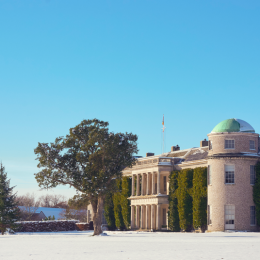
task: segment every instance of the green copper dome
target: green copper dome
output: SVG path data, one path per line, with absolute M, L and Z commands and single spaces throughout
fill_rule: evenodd
M 228 119 L 221 122 L 215 126 L 211 133 L 228 132 L 242 132 L 255 133 L 255 131 L 253 127 L 251 125 L 244 121 L 240 119 L 236 119 L 232 118 L 233 119 Z

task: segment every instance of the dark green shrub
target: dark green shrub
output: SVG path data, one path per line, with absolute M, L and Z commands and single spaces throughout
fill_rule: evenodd
M 131 187 L 132 179 L 128 177 L 123 177 L 122 180 L 122 184 L 121 201 L 121 206 L 123 221 L 126 229 L 129 229 L 131 224 L 131 211 L 130 200 L 127 198 L 131 196 Z
M 196 228 L 200 228 L 203 230 L 207 229 L 206 228 L 207 222 L 207 167 L 199 167 L 194 169 L 193 174 L 193 186 L 192 190 L 193 206 L 193 227 Z
M 125 229 L 125 227 L 122 214 L 121 201 L 121 194 L 120 192 L 116 192 L 115 194 L 114 192 L 113 199 L 114 209 L 115 223 L 116 227 L 121 230 Z
M 168 221 L 168 225 L 171 231 L 175 231 L 176 232 L 180 231 L 179 219 L 178 206 L 178 202 L 177 198 L 176 191 L 178 187 L 177 179 L 178 177 L 179 171 L 172 171 L 169 177 L 169 202 Z
M 192 190 L 193 170 L 191 169 L 184 169 L 179 172 L 177 180 L 178 183 L 178 187 L 176 191 L 176 192 L 178 203 L 179 220 L 180 228 L 185 231 L 190 231 L 192 228 L 192 195 L 191 197 Z
M 110 192 L 106 195 L 104 203 L 104 214 L 106 221 L 108 225 L 108 229 L 111 230 L 115 230 L 116 227 L 115 222 L 114 209 L 113 198 L 113 194 L 114 193 Z
M 127 198 L 131 196 L 131 187 L 132 179 L 128 177 L 122 177 L 122 179 L 116 181 L 115 190 L 112 194 L 112 192 L 108 194 L 107 194 L 104 205 L 105 217 L 108 224 L 108 228 L 111 230 L 115 229 L 116 227 L 121 230 L 128 229 L 130 228 L 131 222 L 131 211 L 130 202 Z

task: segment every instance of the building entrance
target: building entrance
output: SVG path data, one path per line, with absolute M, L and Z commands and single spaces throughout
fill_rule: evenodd
M 226 230 L 235 229 L 235 206 L 233 205 L 225 205 L 225 228 Z

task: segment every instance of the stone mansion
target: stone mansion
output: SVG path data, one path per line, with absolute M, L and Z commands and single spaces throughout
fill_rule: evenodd
M 208 135 L 208 142 L 206 139 L 200 142 L 200 147 L 181 150 L 178 145 L 172 147 L 170 152 L 155 156 L 153 153 L 147 153 L 145 158 L 138 158 L 136 164 L 131 168 L 124 169 L 123 176 L 132 176 L 132 193 L 129 199 L 131 202 L 131 229 L 156 230 L 168 229 L 168 223 L 167 216 L 168 208 L 169 176 L 172 170 L 179 170 L 187 168 L 208 167 L 208 231 L 241 230 L 246 230 L 253 231 L 257 230 L 256 222 L 255 207 L 253 202 L 252 189 L 255 179 L 255 164 L 260 159 L 259 146 L 259 134 L 257 134 L 251 125 L 244 121 L 239 119 L 230 119 L 220 122 Z

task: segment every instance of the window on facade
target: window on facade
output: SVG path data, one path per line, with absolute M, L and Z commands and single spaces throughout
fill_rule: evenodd
M 209 150 L 212 150 L 213 149 L 212 142 L 213 141 L 209 141 Z
M 235 147 L 235 140 L 225 140 L 225 149 L 234 149 Z
M 157 183 L 155 183 L 155 192 L 157 195 Z
M 234 165 L 225 165 L 225 183 L 228 184 L 232 184 L 236 183 L 234 181 Z
M 163 226 L 166 226 L 166 216 L 167 218 L 166 213 L 166 209 L 163 209 Z
M 208 167 L 208 185 L 211 185 L 212 184 L 211 179 L 211 168 L 209 164 Z
M 212 206 L 208 205 L 208 225 L 211 225 L 212 224 L 211 211 L 211 207 Z
M 164 188 L 164 192 L 168 191 L 167 190 L 167 185 L 166 176 L 163 177 Z
M 225 205 L 225 224 L 227 229 L 230 228 L 234 228 L 230 225 L 234 225 L 235 223 L 235 206 L 233 205 Z
M 255 184 L 256 176 L 255 166 L 254 165 L 250 165 L 250 184 L 253 185 Z
M 255 224 L 256 226 L 256 215 L 255 206 L 250 206 L 250 225 L 254 226 Z
M 250 150 L 255 150 L 255 141 L 251 140 L 250 141 Z

